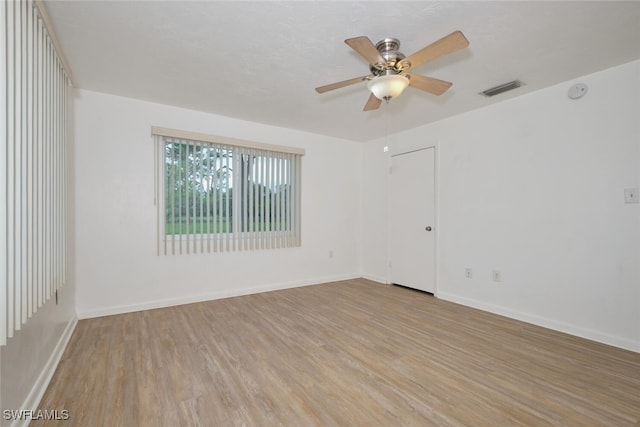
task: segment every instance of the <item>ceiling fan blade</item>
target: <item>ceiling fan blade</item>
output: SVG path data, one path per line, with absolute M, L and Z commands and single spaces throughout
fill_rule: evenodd
M 386 64 L 386 62 L 369 38 L 365 36 L 362 36 L 354 38 L 346 39 L 345 42 L 349 46 L 360 55 L 369 62 L 370 65 L 381 64 Z
M 369 98 L 363 110 L 364 111 L 369 111 L 378 109 L 380 107 L 382 100 L 379 99 L 372 93 Z
M 364 76 L 355 78 L 343 81 L 334 83 L 316 88 L 315 90 L 319 93 L 323 93 L 329 91 L 347 86 L 366 80 L 372 76 L 366 75 L 368 76 Z
M 430 93 L 436 95 L 441 95 L 445 92 L 452 86 L 451 82 L 441 80 L 433 78 L 420 75 L 407 73 L 406 76 L 409 77 L 409 85 L 416 88 Z
M 469 42 L 461 31 L 456 31 L 448 35 L 407 57 L 401 61 L 401 64 L 409 64 L 404 69 L 414 68 L 427 62 L 435 59 L 439 57 L 459 50 L 468 46 Z

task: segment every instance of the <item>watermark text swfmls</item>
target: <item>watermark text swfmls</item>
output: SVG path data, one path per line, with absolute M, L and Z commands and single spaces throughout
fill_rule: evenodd
M 69 411 L 65 409 L 59 410 L 44 410 L 40 409 L 36 410 L 7 410 L 3 410 L 3 416 L 4 420 L 58 420 L 56 421 L 64 420 L 68 420 L 70 417 Z

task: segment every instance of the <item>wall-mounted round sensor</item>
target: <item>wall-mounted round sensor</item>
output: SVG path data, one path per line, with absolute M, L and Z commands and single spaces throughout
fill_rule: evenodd
M 579 83 L 572 86 L 571 87 L 568 92 L 568 96 L 569 98 L 574 100 L 582 98 L 587 92 L 588 88 L 587 84 Z

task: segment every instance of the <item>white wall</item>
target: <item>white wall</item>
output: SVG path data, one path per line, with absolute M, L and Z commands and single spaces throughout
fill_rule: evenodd
M 76 144 L 77 310 L 80 318 L 246 293 L 359 276 L 359 255 L 358 198 L 361 173 L 361 144 L 343 140 L 259 124 L 158 104 L 81 90 L 76 92 L 75 108 L 76 114 L 75 136 Z M 153 125 L 231 137 L 273 144 L 306 148 L 302 166 L 302 247 L 264 251 L 158 257 L 156 253 L 156 209 L 153 203 L 153 148 L 150 130 Z
M 439 157 L 439 200 L 438 205 L 439 275 L 437 296 L 640 352 L 640 204 L 623 204 L 623 188 L 640 186 L 640 62 L 637 61 L 389 137 L 388 144 L 393 152 L 418 145 L 437 145 Z M 385 141 L 377 140 L 366 145 L 363 155 L 363 273 L 369 277 L 386 279 L 386 199 L 375 189 L 386 187 L 388 154 L 381 151 Z M 587 82 L 590 90 L 582 100 L 567 99 L 567 91 L 574 82 Z M 504 282 L 496 283 L 490 279 L 493 268 L 502 271 Z M 473 279 L 465 279 L 465 267 L 473 268 Z
M 59 290 L 58 295 L 59 305 L 55 304 L 55 298 L 50 299 L 0 350 L 0 358 L 1 366 L 0 375 L 2 379 L 1 386 L 1 409 L 6 410 L 35 409 L 48 384 L 50 379 L 54 372 L 76 324 L 74 290 L 71 282 Z M 11 421 L 2 417 L 1 426 L 11 425 Z M 64 408 L 46 408 L 50 409 L 66 409 Z

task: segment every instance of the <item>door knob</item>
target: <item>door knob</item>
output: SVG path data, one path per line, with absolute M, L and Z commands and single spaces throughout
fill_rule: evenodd
M 429 232 L 432 231 L 432 227 L 431 226 L 427 226 L 426 228 L 425 226 L 425 230 Z

